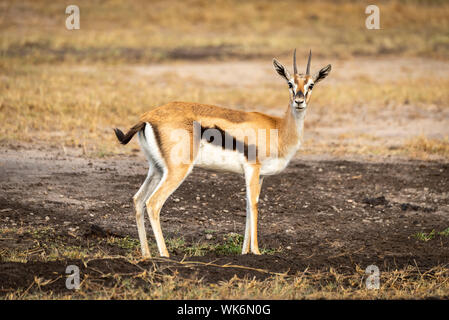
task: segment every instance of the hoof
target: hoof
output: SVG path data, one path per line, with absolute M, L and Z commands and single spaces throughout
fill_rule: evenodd
M 167 252 L 163 252 L 165 253 L 161 253 L 160 256 L 161 257 L 165 258 L 169 258 L 169 253 Z
M 152 258 L 152 257 L 150 253 L 145 253 L 147 254 L 142 254 L 142 259 L 140 260 L 147 260 Z

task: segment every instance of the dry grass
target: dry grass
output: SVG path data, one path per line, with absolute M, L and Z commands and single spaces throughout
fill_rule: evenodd
M 75 147 L 90 156 L 103 156 L 131 151 L 118 145 L 112 132 L 113 127 L 127 128 L 137 121 L 139 115 L 155 106 L 174 100 L 192 101 L 215 104 L 243 110 L 258 110 L 273 114 L 282 114 L 288 99 L 286 90 L 268 64 L 261 63 L 269 79 L 266 84 L 258 85 L 257 80 L 244 86 L 224 84 L 210 85 L 207 80 L 193 77 L 188 81 L 178 76 L 174 67 L 172 73 L 165 73 L 164 82 L 160 84 L 160 76 L 142 74 L 132 67 L 119 67 L 97 66 L 89 68 L 67 65 L 55 69 L 48 65 L 32 66 L 13 65 L 6 68 L 0 83 L 0 139 L 5 142 L 20 141 L 36 144 L 44 143 L 55 146 Z M 407 141 L 401 141 L 401 147 L 391 151 L 388 145 L 383 145 L 383 137 L 373 133 L 372 138 L 358 129 L 351 133 L 352 127 L 368 123 L 380 125 L 390 120 L 403 122 L 404 110 L 414 110 L 406 117 L 414 120 L 447 113 L 449 79 L 426 77 L 419 79 L 395 79 L 378 84 L 371 79 L 361 83 L 355 79 L 342 79 L 337 82 L 323 83 L 315 92 L 306 124 L 306 145 L 311 153 L 328 152 L 336 154 L 342 153 L 377 154 L 399 153 L 422 158 L 424 153 L 447 157 L 447 143 L 444 139 L 448 133 L 441 132 L 442 136 L 431 139 L 441 146 L 434 148 L 413 146 Z M 331 127 L 340 129 L 338 135 L 329 138 L 313 137 L 313 131 L 321 127 Z M 408 139 L 418 136 L 420 132 L 409 132 Z M 343 71 L 336 69 L 335 77 L 340 77 Z M 352 139 L 343 139 L 352 134 Z M 384 116 L 387 109 L 391 113 Z
M 314 49 L 313 69 L 330 62 L 335 66 L 332 75 L 315 92 L 306 124 L 308 135 L 305 153 L 362 154 L 382 154 L 399 153 L 423 158 L 427 152 L 440 157 L 448 157 L 444 148 L 426 149 L 419 152 L 406 141 L 421 134 L 442 144 L 449 132 L 408 132 L 397 140 L 394 152 L 383 134 L 367 132 L 375 139 L 364 139 L 364 125 L 377 125 L 393 119 L 391 126 L 400 127 L 405 110 L 413 109 L 406 117 L 418 121 L 432 117 L 442 121 L 446 119 L 449 81 L 446 63 L 421 59 L 408 61 L 372 60 L 341 60 L 346 58 L 363 56 L 388 57 L 421 56 L 448 59 L 449 5 L 443 1 L 390 1 L 380 4 L 382 31 L 366 30 L 364 9 L 368 3 L 335 1 L 304 2 L 284 1 L 250 1 L 243 3 L 235 1 L 154 1 L 151 5 L 138 1 L 127 3 L 112 1 L 101 2 L 81 1 L 81 30 L 69 31 L 65 29 L 64 4 L 47 1 L 8 2 L 0 4 L 0 29 L 2 33 L 0 48 L 0 141 L 51 145 L 59 148 L 72 147 L 89 156 L 105 156 L 120 153 L 129 153 L 130 148 L 119 148 L 111 131 L 114 126 L 130 127 L 144 111 L 174 100 L 195 101 L 246 110 L 255 110 L 281 115 L 288 100 L 284 84 L 275 75 L 270 65 L 270 57 L 289 55 L 293 47 L 298 47 L 298 57 L 304 57 L 309 47 Z M 241 62 L 254 58 L 261 59 L 247 67 L 243 64 L 219 65 L 169 62 L 175 60 L 237 60 Z M 321 135 L 316 128 L 332 128 L 338 131 L 334 136 Z M 162 72 L 156 66 L 142 68 L 141 63 L 163 61 Z M 356 139 L 341 139 L 336 136 L 352 134 Z
M 379 4 L 381 12 L 381 30 L 373 31 L 365 29 L 365 7 L 372 3 L 368 1 L 319 1 L 311 3 L 306 1 L 214 1 L 199 0 L 179 1 L 154 1 L 150 4 L 144 1 L 121 2 L 115 1 L 98 2 L 85 0 L 76 2 L 81 12 L 81 29 L 75 33 L 65 30 L 65 2 L 48 1 L 2 2 L 0 27 L 4 30 L 0 49 L 4 58 L 32 62 L 101 61 L 117 63 L 144 62 L 196 57 L 196 59 L 213 58 L 225 59 L 229 57 L 269 57 L 274 54 L 289 53 L 294 46 L 300 47 L 301 54 L 305 54 L 308 47 L 317 48 L 322 57 L 342 57 L 376 55 L 399 55 L 448 58 L 449 39 L 447 32 L 449 25 L 449 4 L 444 1 L 385 1 Z
M 7 294 L 4 299 L 149 299 L 174 299 L 178 300 L 191 299 L 425 299 L 433 298 L 447 299 L 449 290 L 449 268 L 440 266 L 426 271 L 422 271 L 415 267 L 410 267 L 404 270 L 395 270 L 381 273 L 379 289 L 367 289 L 365 284 L 366 276 L 363 269 L 358 268 L 354 274 L 342 274 L 332 269 L 316 272 L 305 271 L 295 276 L 276 275 L 262 281 L 253 279 L 240 279 L 235 277 L 228 281 L 221 281 L 215 284 L 204 283 L 199 279 L 187 279 L 177 276 L 161 276 L 154 272 L 143 271 L 124 275 L 104 275 L 101 280 L 109 279 L 113 281 L 113 287 L 105 287 L 96 279 L 86 279 L 81 282 L 81 289 L 63 294 L 50 292 L 44 289 L 46 285 L 57 279 L 47 279 L 37 278 L 28 288 L 15 291 Z
M 5 241 L 18 235 L 25 240 L 20 246 L 13 250 L 8 249 L 0 250 L 0 261 L 26 263 L 59 261 L 63 259 L 86 265 L 91 261 L 118 259 L 123 262 L 135 267 L 135 271 L 116 273 L 105 272 L 92 268 L 93 272 L 82 274 L 80 289 L 75 291 L 65 290 L 56 292 L 49 290 L 47 286 L 66 276 L 53 272 L 51 276 L 37 277 L 25 288 L 3 292 L 1 299 L 415 299 L 434 298 L 447 299 L 449 291 L 449 269 L 446 264 L 423 270 L 416 266 L 410 266 L 404 269 L 394 269 L 380 272 L 380 289 L 367 289 L 365 282 L 367 277 L 363 268 L 356 266 L 353 271 L 340 272 L 332 268 L 324 268 L 320 270 L 305 270 L 294 275 L 280 274 L 261 269 L 256 269 L 269 276 L 264 280 L 234 277 L 230 280 L 208 283 L 197 277 L 186 278 L 175 272 L 170 276 L 163 271 L 167 269 L 166 263 L 170 264 L 170 269 L 187 268 L 196 265 L 208 265 L 215 268 L 226 268 L 253 269 L 247 266 L 231 265 L 222 265 L 191 260 L 181 261 L 164 258 L 153 258 L 153 268 L 141 267 L 138 240 L 127 237 L 110 236 L 104 239 L 91 240 L 81 245 L 67 245 L 67 239 L 60 238 L 54 229 L 45 227 L 33 228 L 17 227 L 0 230 L 0 240 Z M 186 256 L 201 256 L 201 251 L 205 248 L 212 249 L 209 243 L 198 243 L 186 248 L 182 239 L 172 239 L 167 242 L 170 251 L 175 250 L 185 252 Z M 234 234 L 226 237 L 232 240 L 221 246 L 221 250 L 226 250 L 226 254 L 235 254 Z M 447 236 L 448 229 L 438 233 L 439 236 Z M 152 251 L 157 252 L 156 247 L 152 245 Z
M 0 250 L 0 262 L 48 262 L 68 259 L 85 265 L 90 261 L 101 259 L 118 259 L 136 267 L 134 271 L 129 271 L 122 273 L 103 273 L 94 268 L 95 274 L 87 273 L 81 277 L 81 289 L 74 291 L 53 292 L 45 287 L 66 276 L 53 272 L 51 277 L 35 277 L 28 287 L 6 292 L 1 299 L 403 299 L 448 298 L 449 288 L 449 268 L 444 265 L 421 271 L 417 266 L 410 266 L 404 269 L 381 271 L 379 289 L 367 289 L 365 282 L 367 276 L 364 269 L 356 266 L 354 270 L 342 273 L 332 268 L 325 268 L 321 270 L 305 270 L 295 275 L 280 274 L 258 269 L 270 275 L 266 280 L 234 277 L 227 281 L 220 281 L 216 283 L 208 283 L 199 278 L 192 277 L 188 279 L 176 273 L 169 275 L 162 271 L 167 268 L 163 263 L 171 263 L 171 269 L 207 264 L 205 262 L 177 260 L 165 258 L 153 258 L 153 268 L 141 268 L 138 240 L 132 238 L 111 236 L 97 241 L 88 241 L 86 245 L 67 245 L 67 240 L 62 239 L 51 227 L 29 228 L 19 227 L 0 230 L 1 240 L 5 241 L 18 235 L 27 240 L 22 245 L 13 250 Z M 187 248 L 182 239 L 172 239 L 167 243 L 170 251 L 181 250 L 188 256 L 202 256 L 201 252 L 204 248 L 211 249 L 210 243 L 199 243 Z M 229 234 L 226 242 L 219 250 L 226 250 L 226 254 L 235 254 L 235 235 Z M 216 264 L 209 262 L 215 268 L 230 268 L 253 269 L 245 266 Z M 441 236 L 447 236 L 448 230 L 437 233 Z M 120 255 L 112 254 L 112 250 L 120 250 Z M 33 243 L 30 247 L 25 243 Z M 158 251 L 153 246 L 152 251 Z M 155 263 L 162 263 L 160 267 Z
M 447 136 L 444 140 L 430 139 L 424 136 L 420 136 L 413 139 L 411 139 L 405 144 L 404 148 L 409 153 L 416 157 L 424 159 L 429 155 L 435 154 L 444 155 L 445 157 L 449 157 L 449 140 Z

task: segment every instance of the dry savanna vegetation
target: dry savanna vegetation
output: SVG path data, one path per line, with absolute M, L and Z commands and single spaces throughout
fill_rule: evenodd
M 422 196 L 420 186 L 408 187 L 387 201 L 398 204 L 399 212 L 433 212 L 443 220 L 427 226 L 420 220 L 407 230 L 407 239 L 422 246 L 448 248 L 448 193 L 440 188 L 446 185 L 449 148 L 449 2 L 441 0 L 379 1 L 381 30 L 367 30 L 365 8 L 371 1 L 213 1 L 199 0 L 177 1 L 4 1 L 0 2 L 0 147 L 3 154 L 10 150 L 47 152 L 50 160 L 68 156 L 72 167 L 81 160 L 95 168 L 120 159 L 132 159 L 139 153 L 136 140 L 126 147 L 119 146 L 111 128 L 128 128 L 136 122 L 141 113 L 171 101 L 191 101 L 282 116 L 288 102 L 287 87 L 273 69 L 271 60 L 274 56 L 291 69 L 292 50 L 296 47 L 300 71 L 304 69 L 309 48 L 313 51 L 312 72 L 330 63 L 333 68 L 329 78 L 316 86 L 306 118 L 304 148 L 299 155 L 310 159 L 356 159 L 362 161 L 419 161 L 419 165 L 438 165 L 435 187 Z M 92 238 L 89 230 L 81 231 L 61 217 L 61 226 L 52 225 L 51 211 L 43 203 L 55 204 L 65 199 L 64 205 L 79 206 L 76 210 L 104 217 L 116 210 L 133 211 L 128 195 L 112 209 L 105 207 L 91 213 L 74 194 L 69 200 L 46 187 L 45 177 L 57 174 L 42 171 L 43 182 L 35 181 L 34 188 L 43 198 L 28 207 L 12 189 L 19 184 L 7 170 L 9 160 L 0 159 L 0 174 L 5 184 L 0 188 L 0 263 L 2 270 L 32 270 L 33 274 L 17 288 L 0 274 L 0 296 L 7 299 L 134 298 L 169 299 L 266 299 L 338 299 L 449 298 L 449 268 L 443 262 L 423 268 L 417 263 L 382 270 L 380 290 L 366 290 L 364 264 L 348 269 L 327 266 L 283 272 L 243 263 L 243 259 L 231 266 L 208 257 L 208 251 L 219 257 L 238 255 L 242 240 L 229 228 L 218 236 L 211 230 L 215 243 L 173 232 L 167 239 L 169 251 L 176 252 L 174 259 L 140 260 L 137 234 L 99 230 Z M 70 261 L 85 266 L 81 290 L 74 292 L 63 290 L 64 268 Z M 65 8 L 70 4 L 79 5 L 81 17 L 80 30 L 67 31 Z M 264 248 L 266 257 L 288 257 L 288 243 Z M 42 223 L 36 226 L 13 215 L 17 211 L 42 216 Z M 135 192 L 144 175 L 144 170 L 130 173 L 129 195 Z M 214 282 L 199 276 L 208 267 L 226 275 Z M 418 208 L 406 205 L 418 198 L 422 202 Z M 370 196 L 389 194 L 376 188 Z M 354 173 L 348 179 L 362 179 L 362 174 Z M 40 205 L 45 209 L 42 214 L 35 212 Z M 430 211 L 429 201 L 439 209 Z M 27 170 L 24 179 L 34 175 Z M 89 235 L 78 241 L 80 233 Z M 21 205 L 11 203 L 14 197 Z M 337 208 L 331 212 L 342 214 Z
M 234 1 L 189 1 L 115 2 L 80 1 L 81 29 L 74 31 L 65 30 L 64 4 L 50 1 L 24 1 L 19 3 L 6 1 L 1 4 L 1 27 L 0 137 L 2 141 L 21 141 L 79 148 L 85 153 L 95 156 L 127 151 L 117 148 L 110 128 L 117 126 L 127 127 L 133 124 L 142 112 L 173 100 L 193 101 L 281 115 L 289 98 L 284 85 L 271 68 L 271 57 L 277 57 L 290 67 L 292 49 L 297 46 L 300 68 L 304 68 L 307 51 L 313 47 L 314 58 L 311 68 L 315 70 L 328 63 L 333 64 L 332 76 L 315 91 L 307 123 L 305 152 L 317 152 L 369 154 L 397 154 L 425 158 L 436 155 L 447 157 L 449 153 L 447 121 L 448 80 L 449 24 L 449 5 L 443 1 L 389 1 L 381 4 L 381 30 L 367 30 L 365 26 L 364 1 L 319 1 L 313 4 L 293 1 L 249 1 L 242 4 Z

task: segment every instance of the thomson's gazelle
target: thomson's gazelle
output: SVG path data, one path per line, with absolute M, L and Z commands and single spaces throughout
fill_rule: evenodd
M 271 116 L 256 112 L 246 112 L 209 105 L 185 102 L 172 102 L 154 109 L 142 115 L 139 122 L 125 134 L 120 129 L 115 129 L 116 136 L 122 144 L 127 144 L 137 132 L 141 147 L 149 163 L 149 171 L 145 181 L 133 198 L 135 206 L 138 231 L 143 257 L 150 257 L 144 224 L 144 211 L 146 207 L 161 256 L 169 256 L 162 233 L 159 218 L 161 209 L 167 199 L 180 185 L 195 166 L 244 174 L 246 185 L 247 203 L 246 226 L 242 254 L 248 254 L 250 249 L 253 254 L 260 254 L 257 239 L 257 205 L 263 177 L 281 172 L 287 165 L 301 145 L 304 119 L 314 84 L 324 79 L 330 73 L 331 65 L 327 66 L 310 76 L 310 52 L 305 75 L 297 72 L 295 50 L 293 59 L 294 73 L 292 77 L 285 67 L 274 58 L 273 63 L 276 71 L 288 84 L 290 99 L 285 115 L 281 118 Z

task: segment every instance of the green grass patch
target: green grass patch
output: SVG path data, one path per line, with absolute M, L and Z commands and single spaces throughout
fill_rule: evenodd
M 169 252 L 173 252 L 182 253 L 188 256 L 203 256 L 209 252 L 214 252 L 220 255 L 234 255 L 241 254 L 242 251 L 243 241 L 244 240 L 243 235 L 235 233 L 228 233 L 223 236 L 223 242 L 219 243 L 197 242 L 191 245 L 187 244 L 184 238 L 175 238 L 167 240 L 167 247 Z M 272 248 L 260 248 L 261 254 L 273 254 L 283 251 L 279 248 L 277 249 Z M 205 233 L 214 233 L 214 231 L 210 231 Z
M 420 241 L 428 242 L 429 241 L 433 239 L 438 235 L 438 236 L 445 237 L 449 236 L 449 227 L 440 232 L 437 232 L 434 228 L 432 231 L 428 232 L 419 232 L 415 234 L 414 233 L 414 237 Z
M 140 247 L 140 245 L 139 240 L 128 237 L 130 236 L 126 236 L 122 238 L 116 237 L 110 237 L 107 239 L 107 243 L 111 245 L 113 245 L 123 249 L 132 250 L 136 249 L 136 248 Z

